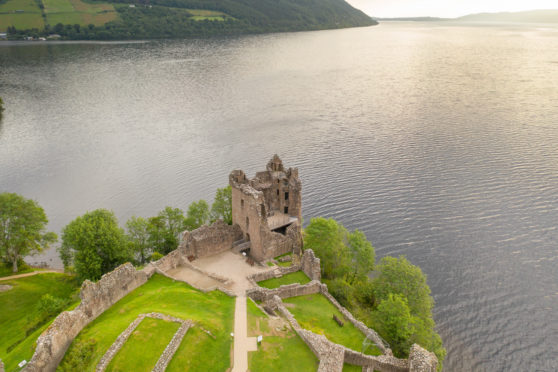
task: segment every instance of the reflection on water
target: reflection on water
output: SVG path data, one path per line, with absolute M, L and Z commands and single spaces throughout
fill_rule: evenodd
M 304 188 L 304 219 L 322 215 L 338 219 L 351 229 L 362 229 L 373 242 L 379 256 L 404 254 L 426 272 L 436 303 L 435 318 L 448 351 L 446 371 L 556 370 L 558 362 L 554 349 L 558 341 L 557 225 L 558 217 L 558 63 L 558 41 L 555 30 L 515 27 L 467 27 L 394 23 L 372 28 L 255 36 L 204 41 L 175 41 L 138 44 L 73 44 L 0 47 L 0 91 L 7 109 L 0 135 L 0 190 L 13 191 L 38 200 L 45 208 L 56 232 L 78 215 L 99 207 L 112 208 L 123 223 L 130 215 L 152 216 L 167 205 L 185 208 L 192 200 L 212 198 L 215 189 L 227 183 L 229 170 L 239 167 L 252 173 L 263 166 L 274 152 L 280 154 L 287 166 L 298 165 Z M 54 250 L 46 256 L 58 264 Z

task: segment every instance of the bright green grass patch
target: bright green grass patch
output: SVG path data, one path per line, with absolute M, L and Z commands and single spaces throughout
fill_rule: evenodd
M 34 351 L 33 345 L 36 339 L 54 317 L 48 323 L 39 324 L 40 315 L 37 305 L 42 295 L 47 294 L 64 299 L 70 299 L 77 288 L 77 284 L 74 278 L 68 275 L 53 273 L 45 273 L 18 279 L 3 281 L 0 284 L 8 284 L 14 286 L 11 290 L 0 293 L 0 357 L 5 363 L 6 371 L 19 370 L 17 364 L 24 359 L 29 360 Z M 10 353 L 6 350 L 11 347 Z
M 137 327 L 121 349 L 107 367 L 107 371 L 112 372 L 123 371 L 148 372 L 152 370 L 168 344 L 180 326 L 180 323 L 145 317 Z
M 70 347 L 66 355 L 70 352 L 76 343 L 82 340 L 92 339 L 96 340 L 94 356 L 84 371 L 94 371 L 100 359 L 118 336 L 141 313 L 158 312 L 179 318 L 196 322 L 196 326 L 188 331 L 167 370 L 185 370 L 182 365 L 178 365 L 187 358 L 195 359 L 196 367 L 190 370 L 219 371 L 226 370 L 230 365 L 231 333 L 233 328 L 234 308 L 234 299 L 219 291 L 204 293 L 193 288 L 185 283 L 177 281 L 155 274 L 147 283 L 128 294 L 81 331 Z M 213 338 L 200 330 L 205 335 L 200 335 L 195 329 L 202 327 L 212 333 Z M 179 361 L 174 365 L 175 359 Z M 200 337 L 196 338 L 197 333 Z
M 230 314 L 230 318 L 231 328 L 226 332 L 222 332 L 219 336 L 212 332 L 212 334 L 218 337 L 217 341 L 197 324 L 190 328 L 183 339 L 182 342 L 170 363 L 165 372 L 181 372 L 188 371 L 195 372 L 199 371 L 210 372 L 219 372 L 226 371 L 230 366 L 231 362 L 229 357 L 231 352 L 232 338 L 231 338 L 233 314 Z M 220 336 L 222 340 L 226 339 L 230 342 L 218 342 Z
M 197 21 L 207 20 L 212 21 L 224 21 L 225 19 L 225 17 L 221 16 L 192 16 L 191 19 Z
M 344 363 L 342 372 L 362 372 L 362 366 L 358 366 Z
M 296 272 L 287 274 L 279 278 L 273 278 L 266 280 L 258 282 L 259 286 L 270 289 L 277 288 L 282 285 L 286 285 L 295 283 L 304 284 L 310 282 L 310 280 L 303 271 L 298 271 Z
M 247 299 L 248 321 L 248 335 L 252 337 L 262 335 L 263 339 L 256 352 L 250 352 L 248 356 L 249 360 L 249 369 L 253 372 L 274 370 L 272 371 L 316 371 L 320 362 L 317 358 L 297 334 L 289 327 L 284 326 L 281 330 L 269 325 L 270 319 L 255 305 L 251 299 Z
M 293 314 L 302 327 L 316 333 L 325 335 L 331 341 L 343 345 L 356 351 L 362 351 L 362 345 L 365 338 L 362 332 L 344 318 L 344 317 L 322 294 L 313 294 L 283 299 L 283 303 L 295 305 L 288 307 L 289 311 Z M 381 355 L 381 351 L 373 345 L 363 352 L 370 355 Z M 334 314 L 340 319 L 345 321 L 343 327 L 339 326 L 333 319 Z
M 278 265 L 282 267 L 290 267 L 292 265 L 292 261 L 282 262 L 278 261 Z

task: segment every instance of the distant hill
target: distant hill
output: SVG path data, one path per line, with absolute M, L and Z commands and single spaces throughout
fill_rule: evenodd
M 428 22 L 438 22 L 442 21 L 461 22 L 502 22 L 525 23 L 558 23 L 558 9 L 556 10 L 537 10 L 518 12 L 483 13 L 472 14 L 457 18 L 420 17 L 408 17 L 386 18 L 374 18 L 379 21 L 405 21 Z
M 473 14 L 454 19 L 458 21 L 479 22 L 507 22 L 530 23 L 558 23 L 558 10 L 532 10 L 534 11 L 513 12 L 487 13 Z
M 78 0 L 0 0 L 0 32 L 4 26 L 11 38 L 38 37 L 56 34 L 66 39 L 139 39 L 192 37 L 254 33 L 313 30 L 368 26 L 378 23 L 360 10 L 355 9 L 344 0 L 138 0 L 134 4 L 127 0 L 106 0 L 102 1 Z

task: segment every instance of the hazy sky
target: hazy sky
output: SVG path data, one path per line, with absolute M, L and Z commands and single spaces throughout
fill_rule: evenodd
M 473 13 L 488 12 L 513 11 L 517 11 L 539 9 L 558 9 L 558 0 L 347 0 L 350 4 L 371 16 L 384 17 L 419 16 L 455 17 Z

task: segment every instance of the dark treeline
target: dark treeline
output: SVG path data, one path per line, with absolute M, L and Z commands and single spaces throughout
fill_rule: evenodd
M 10 39 L 22 39 L 26 37 L 46 37 L 51 34 L 58 34 L 64 39 L 99 40 L 178 38 L 272 32 L 314 30 L 375 25 L 378 23 L 343 0 L 283 0 L 279 2 L 271 0 L 151 0 L 149 6 L 140 4 L 133 8 L 119 4 L 129 4 L 124 0 L 112 0 L 111 3 L 117 3 L 116 8 L 119 14 L 119 19 L 100 26 L 89 25 L 87 26 L 59 24 L 55 25 L 46 25 L 44 29 L 20 30 L 10 26 L 7 31 Z M 195 20 L 186 9 L 201 9 L 219 11 L 229 15 L 222 20 Z

